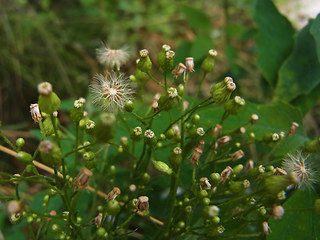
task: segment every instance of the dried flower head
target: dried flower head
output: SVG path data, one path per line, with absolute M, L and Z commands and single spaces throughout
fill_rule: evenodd
M 31 116 L 35 123 L 36 122 L 37 122 L 42 119 L 42 116 L 41 116 L 38 104 L 31 104 L 30 106 L 30 110 Z
M 47 96 L 50 94 L 51 94 L 52 90 L 52 85 L 48 82 L 43 82 L 39 84 L 38 85 L 38 92 L 40 95 Z
M 235 161 L 241 158 L 245 155 L 243 151 L 241 149 L 235 152 L 230 154 L 230 156 L 232 159 L 232 161 Z
M 144 210 L 148 211 L 149 209 L 149 198 L 146 196 L 140 196 L 138 199 L 137 204 L 136 202 L 136 206 L 137 210 L 141 211 Z
M 290 129 L 287 135 L 289 136 L 295 133 L 297 129 L 299 126 L 299 124 L 295 122 L 292 122 L 291 128 Z
M 90 170 L 86 168 L 82 168 L 78 175 L 77 176 L 74 182 L 74 184 L 78 187 L 82 189 L 86 187 L 88 184 L 90 179 L 93 174 Z
M 94 223 L 98 229 L 101 225 L 102 220 L 103 216 L 102 213 L 99 213 L 95 218 Z
M 208 179 L 209 178 L 204 177 L 202 178 L 200 178 L 200 189 L 202 190 L 206 189 L 210 189 L 211 187 L 211 185 Z
M 202 139 L 197 146 L 198 147 L 195 147 L 191 157 L 190 162 L 195 164 L 198 165 L 199 159 L 202 154 L 205 142 Z
M 244 166 L 244 171 L 247 172 L 251 169 L 255 168 L 254 167 L 254 163 L 253 160 L 248 160 L 246 163 L 245 168 Z
M 298 185 L 299 188 L 312 187 L 312 185 L 318 182 L 319 180 L 318 176 L 318 172 L 314 169 L 313 165 L 309 156 L 303 156 L 301 152 L 297 152 L 293 154 L 288 154 L 287 158 L 285 158 L 282 164 L 282 168 L 289 174 L 290 173 L 294 173 L 297 177 L 299 182 Z
M 103 110 L 109 112 L 117 112 L 118 109 L 122 109 L 127 101 L 130 100 L 133 93 L 133 89 L 132 82 L 125 78 L 123 74 L 118 74 L 115 72 L 107 72 L 105 76 L 101 74 L 98 74 L 94 77 L 92 82 L 89 87 L 89 92 L 91 96 L 93 103 L 94 104 L 99 107 Z
M 175 78 L 178 78 L 181 74 L 185 73 L 185 72 L 187 68 L 183 63 L 179 63 L 174 69 L 172 72 L 173 73 Z
M 221 177 L 220 184 L 224 184 L 228 177 L 233 173 L 233 169 L 229 166 L 228 166 L 221 172 L 220 177 Z
M 194 58 L 190 57 L 188 57 L 185 59 L 185 63 L 187 70 L 186 68 L 187 72 L 193 72 L 194 70 Z
M 113 200 L 119 195 L 120 195 L 121 192 L 119 188 L 118 187 L 114 187 L 108 194 L 107 197 L 107 201 L 109 201 Z
M 120 70 L 120 66 L 127 62 L 129 58 L 129 55 L 126 47 L 119 49 L 112 49 L 108 47 L 104 42 L 101 47 L 96 49 L 96 53 L 98 62 L 108 68 L 113 70 L 115 68 Z
M 213 136 L 218 136 L 221 130 L 222 130 L 222 126 L 220 124 L 216 124 L 216 125 L 213 131 Z
M 267 223 L 266 221 L 262 223 L 263 233 L 266 235 L 268 235 L 270 230 L 268 223 L 268 221 Z

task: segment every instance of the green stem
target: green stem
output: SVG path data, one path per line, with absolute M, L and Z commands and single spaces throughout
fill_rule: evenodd
M 167 75 L 165 70 L 164 75 L 164 83 L 165 91 L 167 91 Z
M 166 87 L 156 79 L 149 73 L 151 72 L 147 72 L 147 75 L 156 83 L 160 86 L 164 88 Z
M 13 150 L 17 152 L 17 149 L 14 145 L 2 132 L 3 131 L 0 131 L 0 135 L 4 140 Z

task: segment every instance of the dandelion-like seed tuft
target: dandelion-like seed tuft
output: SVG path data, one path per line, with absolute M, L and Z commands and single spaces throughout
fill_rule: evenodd
M 318 175 L 319 175 L 313 167 L 313 165 L 309 157 L 310 156 L 303 156 L 301 152 L 297 152 L 293 154 L 288 154 L 287 158 L 285 158 L 282 164 L 282 168 L 287 172 L 289 173 L 293 172 L 297 177 L 299 181 L 298 186 L 298 188 L 312 188 L 312 185 L 318 182 Z
M 134 93 L 132 84 L 127 77 L 126 79 L 123 74 L 118 75 L 117 73 L 113 72 L 107 72 L 105 76 L 101 74 L 97 74 L 94 78 L 92 82 L 89 87 L 89 92 L 92 99 L 93 104 L 99 107 L 103 110 L 109 112 L 117 112 L 118 109 L 122 109 L 127 101 L 131 99 L 132 94 Z
M 125 47 L 120 49 L 113 49 L 109 48 L 106 44 L 102 43 L 104 44 L 99 48 L 96 49 L 96 53 L 98 62 L 103 65 L 107 67 L 109 69 L 113 69 L 115 68 L 120 69 L 120 66 L 127 62 L 129 58 L 129 55 Z

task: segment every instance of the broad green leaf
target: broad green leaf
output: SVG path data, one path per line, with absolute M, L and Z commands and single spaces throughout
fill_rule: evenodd
M 200 36 L 196 38 L 192 45 L 189 55 L 195 58 L 193 59 L 196 61 L 197 61 L 206 56 L 209 49 L 212 49 L 213 45 L 212 40 L 210 37 L 202 36 Z
M 303 94 L 307 94 L 311 92 L 320 82 L 320 65 L 317 58 L 316 47 L 314 39 L 310 33 L 310 28 L 312 25 L 313 21 L 309 21 L 308 25 L 303 28 L 296 36 L 295 41 L 295 45 L 294 50 L 292 54 L 285 62 L 282 66 L 279 73 L 279 79 L 275 91 L 274 99 L 275 101 L 279 100 L 290 101 Z
M 212 27 L 210 17 L 208 16 L 202 11 L 192 7 L 184 6 L 182 9 L 182 10 L 186 17 L 186 19 L 189 25 L 193 28 L 197 30 L 200 29 L 207 31 L 210 31 Z
M 317 52 L 318 60 L 320 64 L 320 14 L 318 14 L 314 22 L 311 27 L 310 31 L 313 36 L 315 40 Z
M 304 117 L 315 105 L 320 98 L 320 84 L 318 84 L 317 87 L 316 87 L 308 94 L 301 95 L 292 101 L 291 102 L 294 106 L 299 107 Z
M 271 233 L 267 236 L 267 240 L 273 240 L 284 239 L 289 240 L 308 239 L 312 240 L 320 239 L 320 227 L 319 229 L 320 216 L 313 211 L 292 211 L 295 209 L 301 209 L 312 208 L 314 204 L 315 199 L 319 197 L 317 195 L 314 190 L 306 191 L 302 191 L 300 190 L 295 193 L 283 206 L 285 210 L 285 213 L 281 219 L 276 220 L 272 219 L 268 222 L 271 229 Z
M 263 75 L 271 86 L 275 87 L 278 77 L 278 72 L 281 66 L 284 61 L 288 56 L 292 50 L 293 46 L 293 37 L 294 31 L 290 23 L 285 16 L 281 15 L 271 0 L 258 0 L 256 1 L 254 18 L 257 23 L 258 27 L 257 43 L 258 53 L 258 64 L 262 71 Z

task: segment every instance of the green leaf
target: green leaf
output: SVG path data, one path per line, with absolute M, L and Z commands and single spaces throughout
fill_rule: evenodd
M 193 28 L 197 30 L 199 29 L 207 31 L 210 31 L 212 27 L 210 17 L 205 14 L 205 13 L 195 8 L 184 6 L 182 9 L 182 10 L 186 17 L 186 19 L 189 25 Z
M 319 84 L 308 94 L 301 95 L 292 101 L 291 102 L 294 106 L 299 107 L 304 117 L 315 105 L 320 98 L 320 84 Z
M 275 92 L 274 99 L 275 101 L 279 100 L 290 101 L 303 94 L 307 94 L 311 92 L 320 82 L 320 65 L 317 58 L 315 41 L 313 37 L 310 33 L 310 29 L 312 25 L 313 21 L 309 21 L 308 25 L 303 28 L 296 36 L 295 41 L 295 45 L 294 50 L 292 54 L 286 61 L 282 66 L 279 73 L 279 80 Z
M 320 14 L 318 14 L 312 26 L 311 27 L 310 31 L 313 36 L 315 40 L 317 52 L 318 60 L 320 64 Z
M 195 58 L 193 59 L 196 61 L 197 61 L 206 56 L 207 52 L 213 47 L 213 43 L 211 38 L 209 37 L 204 36 L 200 36 L 196 38 L 192 45 L 189 55 Z
M 307 239 L 320 239 L 320 230 L 319 226 L 320 218 L 314 211 L 290 211 L 290 209 L 301 209 L 312 208 L 314 204 L 315 199 L 319 197 L 317 195 L 314 190 L 306 191 L 302 191 L 300 190 L 295 193 L 283 206 L 285 210 L 285 213 L 281 219 L 276 220 L 272 219 L 268 222 L 271 229 L 271 234 L 267 235 L 267 240 L 273 240 L 284 239 L 288 240 Z
M 254 18 L 257 23 L 258 27 L 258 34 L 256 39 L 257 43 L 258 53 L 258 64 L 262 71 L 263 75 L 271 86 L 275 86 L 278 78 L 278 72 L 281 66 L 284 61 L 288 56 L 292 50 L 293 46 L 293 37 L 294 31 L 290 23 L 287 18 L 281 15 L 271 0 L 257 0 L 256 2 Z

